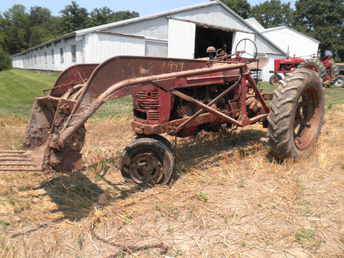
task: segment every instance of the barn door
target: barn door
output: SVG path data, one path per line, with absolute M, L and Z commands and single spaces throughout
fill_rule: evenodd
M 177 58 L 194 58 L 195 46 L 195 39 L 196 25 L 193 23 L 187 22 L 171 19 L 169 19 L 168 42 L 168 57 Z
M 252 33 L 236 32 L 234 36 L 232 52 L 233 53 L 237 50 L 237 51 L 244 51 L 250 54 L 254 53 L 256 51 L 253 44 L 249 42 L 241 42 L 239 45 L 238 44 L 239 42 L 244 39 L 249 39 L 255 42 L 255 34 Z M 251 58 L 253 57 L 249 55 L 245 56 L 245 54 L 244 53 L 242 56 L 244 57 Z M 238 47 L 236 50 L 237 45 L 239 46 Z

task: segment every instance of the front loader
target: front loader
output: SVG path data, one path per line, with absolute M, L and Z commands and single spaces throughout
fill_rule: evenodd
M 297 69 L 286 78 L 275 91 L 273 95 L 260 92 L 250 70 L 260 68 L 255 54 L 251 58 L 243 57 L 243 51 L 237 51 L 232 55 L 209 48 L 210 58 L 197 60 L 193 59 L 183 59 L 123 56 L 114 57 L 101 64 L 74 65 L 62 73 L 47 96 L 37 98 L 33 106 L 32 116 L 27 129 L 24 146 L 28 149 L 24 152 L 0 151 L 0 170 L 49 170 L 70 171 L 80 166 L 81 154 L 86 135 L 85 122 L 107 101 L 127 96 L 132 96 L 134 118 L 131 126 L 137 136 L 124 151 L 120 166 L 121 173 L 126 178 L 138 184 L 165 184 L 169 182 L 174 172 L 175 161 L 172 146 L 163 134 L 184 137 L 192 136 L 203 130 L 217 132 L 222 128 L 232 129 L 259 123 L 268 128 L 274 155 L 280 159 L 289 158 L 298 158 L 309 154 L 313 150 L 318 138 L 323 121 L 324 109 L 324 98 L 320 79 L 316 72 L 305 68 Z

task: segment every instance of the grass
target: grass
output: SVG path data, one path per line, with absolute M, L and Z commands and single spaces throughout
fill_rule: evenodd
M 326 114 L 326 120 L 316 152 L 308 159 L 302 159 L 296 162 L 289 161 L 280 164 L 269 159 L 269 146 L 265 143 L 266 131 L 257 125 L 232 132 L 220 133 L 202 133 L 196 137 L 178 139 L 175 146 L 177 164 L 175 179 L 169 187 L 159 186 L 149 189 L 130 184 L 123 179 L 118 168 L 118 161 L 122 150 L 135 137 L 130 128 L 131 117 L 127 114 L 130 110 L 129 98 L 122 102 L 110 103 L 96 117 L 87 123 L 87 135 L 83 153 L 84 169 L 70 174 L 26 172 L 20 173 L 0 172 L 0 257 L 199 257 L 342 257 L 344 248 L 344 178 L 343 174 L 344 146 L 344 105 L 333 104 Z M 22 141 L 25 131 L 27 113 L 9 106 L 7 110 L 12 114 L 17 111 L 20 117 L 0 117 L 0 149 L 14 149 Z M 6 72 L 21 74 L 25 71 L 12 70 Z M 112 108 L 120 111 L 114 115 Z M 329 96 L 331 102 L 335 96 Z M 327 92 L 335 92 L 328 88 Z
M 32 104 L 35 97 L 44 95 L 41 90 L 51 88 L 57 77 L 56 73 L 51 75 L 32 72 L 30 71 L 11 69 L 13 70 L 1 71 L 0 74 L 0 115 L 5 116 L 10 114 L 23 117 L 26 117 L 30 115 L 31 109 Z
M 58 77 L 59 73 L 41 73 L 23 70 L 13 69 L 0 72 L 0 116 L 5 117 L 9 115 L 26 118 L 30 116 L 31 112 L 31 108 L 35 97 L 41 96 L 45 95 L 42 90 L 51 88 Z M 107 103 L 101 107 L 101 109 L 97 112 L 95 117 L 101 118 L 120 115 L 118 114 L 129 113 L 131 110 L 131 97 L 126 97 Z

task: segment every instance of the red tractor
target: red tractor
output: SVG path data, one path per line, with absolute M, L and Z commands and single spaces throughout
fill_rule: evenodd
M 335 83 L 337 78 L 338 72 L 337 68 L 332 56 L 328 55 L 321 58 L 314 57 L 309 59 L 305 59 L 300 57 L 292 57 L 275 59 L 274 66 L 274 71 L 271 71 L 272 75 L 269 80 L 270 84 L 274 85 L 279 82 L 282 78 L 281 74 L 285 75 L 292 72 L 297 68 L 305 67 L 317 71 L 322 79 L 323 82 L 323 86 L 328 87 Z
M 210 57 L 204 60 L 149 57 L 119 56 L 111 58 L 101 64 L 83 64 L 70 67 L 62 73 L 47 96 L 38 97 L 33 106 L 32 117 L 27 130 L 25 142 L 26 151 L 0 151 L 0 170 L 10 171 L 37 170 L 52 170 L 67 171 L 80 168 L 80 162 L 86 134 L 85 123 L 105 102 L 127 96 L 131 96 L 133 105 L 133 120 L 131 125 L 136 136 L 123 152 L 119 167 L 123 176 L 133 183 L 151 185 L 169 183 L 175 170 L 175 160 L 173 147 L 165 136 L 186 137 L 195 135 L 202 130 L 216 132 L 227 129 L 231 130 L 259 123 L 268 128 L 273 153 L 277 159 L 298 158 L 309 154 L 314 149 L 323 124 L 324 110 L 324 97 L 318 73 L 306 68 L 297 69 L 271 95 L 260 90 L 251 74 L 251 70 L 260 68 L 256 53 L 244 58 L 248 53 L 236 50 L 233 56 L 209 47 Z M 250 41 L 245 40 L 243 46 Z

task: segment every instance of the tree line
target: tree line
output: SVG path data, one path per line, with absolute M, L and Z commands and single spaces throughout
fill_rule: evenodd
M 0 14 L 0 70 L 5 67 L 9 67 L 11 62 L 10 55 L 14 54 L 65 34 L 76 30 L 131 18 L 138 17 L 139 13 L 132 11 L 119 11 L 115 12 L 107 7 L 95 8 L 90 12 L 73 1 L 62 10 L 59 16 L 54 16 L 49 9 L 37 6 L 26 9 L 23 5 L 17 4 Z M 235 11 L 244 18 L 255 17 L 265 28 L 286 25 L 317 39 L 321 42 L 320 47 L 321 50 L 329 49 L 335 52 L 337 60 L 344 60 L 344 0 L 297 0 L 294 7 L 289 3 L 285 3 L 279 0 L 269 0 L 257 5 L 251 6 L 248 0 L 220 0 L 225 4 Z

